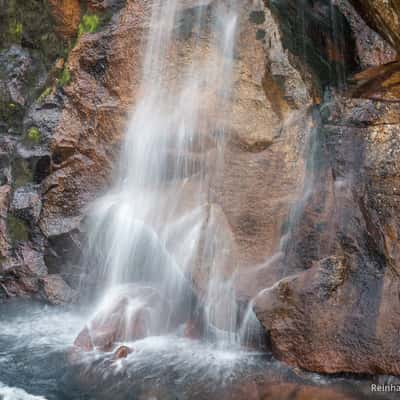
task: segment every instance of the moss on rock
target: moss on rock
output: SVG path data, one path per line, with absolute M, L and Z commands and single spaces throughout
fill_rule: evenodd
M 29 183 L 33 182 L 34 178 L 33 173 L 31 169 L 27 160 L 21 159 L 18 159 L 14 160 L 12 165 L 13 179 L 13 184 L 14 188 L 17 188 Z
M 56 26 L 47 0 L 10 0 L 1 3 L 2 9 L 0 13 L 0 47 L 4 49 L 14 44 L 22 45 L 22 47 L 26 47 L 39 54 L 43 62 L 48 66 L 52 65 L 57 58 L 64 55 L 67 51 L 68 45 L 67 41 L 60 40 L 56 33 Z
M 31 127 L 27 132 L 24 139 L 26 140 L 24 141 L 30 144 L 36 144 L 40 143 L 41 139 L 41 133 L 37 127 Z
M 52 90 L 52 88 L 51 87 L 47 87 L 41 94 L 38 99 L 39 102 L 41 102 L 47 97 L 51 94 Z
M 21 134 L 21 128 L 23 117 L 24 112 L 23 107 L 19 105 L 12 102 L 2 102 L 0 98 L 0 122 L 3 122 L 8 128 L 7 133 L 16 134 Z
M 62 87 L 66 85 L 70 82 L 71 78 L 71 75 L 67 65 L 66 65 L 62 71 L 59 78 L 58 79 L 58 85 Z
M 85 33 L 92 33 L 97 32 L 101 24 L 101 20 L 99 16 L 95 14 L 85 14 L 82 18 L 80 25 L 79 23 L 78 32 L 78 37 Z
M 7 216 L 7 230 L 13 245 L 18 242 L 21 241 L 27 241 L 29 238 L 29 230 L 25 222 L 22 220 L 16 217 L 10 213 L 8 213 Z

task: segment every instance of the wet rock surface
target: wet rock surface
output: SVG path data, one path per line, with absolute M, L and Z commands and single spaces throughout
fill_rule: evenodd
M 400 4 L 395 0 L 383 1 L 385 0 L 368 0 L 364 1 L 358 0 L 349 0 L 360 14 L 371 27 L 382 35 L 392 46 L 398 50 L 400 47 L 400 22 L 399 18 L 400 14 Z
M 38 226 L 42 203 L 41 181 L 50 173 L 50 163 L 49 142 L 62 105 L 62 94 L 60 89 L 58 94 L 49 98 L 50 91 L 48 77 L 55 73 L 53 65 L 61 56 L 65 56 L 66 42 L 57 35 L 49 4 L 45 1 L 2 1 L 0 15 L 0 39 L 1 45 L 0 60 L 0 128 L 1 136 L 0 141 L 1 157 L 0 168 L 2 201 L 0 278 L 2 287 L 1 298 L 17 296 L 37 296 L 40 289 L 39 280 L 47 275 L 47 268 L 43 257 L 46 241 Z
M 349 23 L 337 5 L 325 0 L 313 0 L 309 1 L 297 0 L 290 0 L 280 1 L 273 0 L 265 2 L 279 22 L 284 47 L 290 51 L 293 56 L 297 58 L 297 67 L 303 70 L 304 77 L 308 68 L 312 74 L 312 79 L 319 91 L 327 85 L 345 85 L 346 75 L 357 68 L 354 38 Z
M 125 288 L 122 293 L 115 296 L 110 295 L 111 298 L 106 306 L 105 304 L 89 323 L 79 334 L 74 343 L 75 348 L 85 351 L 91 351 L 95 349 L 104 352 L 115 351 L 119 353 L 118 343 L 132 342 L 144 338 L 150 334 L 166 332 L 167 326 L 161 326 L 162 315 L 168 315 L 170 312 L 167 300 L 161 298 L 157 290 L 150 287 L 140 287 L 132 284 L 129 288 Z M 124 349 L 120 353 L 127 353 Z
M 391 120 L 390 115 L 396 115 L 399 106 L 365 100 L 348 100 L 340 98 L 325 106 L 323 119 L 318 129 L 318 167 L 314 181 L 314 189 L 293 232 L 285 260 L 287 277 L 272 287 L 261 292 L 256 301 L 256 312 L 270 333 L 274 350 L 279 357 L 289 362 L 311 370 L 330 373 L 343 371 L 374 374 L 383 373 L 399 375 L 399 356 L 394 349 L 397 335 L 393 316 L 399 314 L 399 304 L 396 293 L 399 284 L 397 270 L 397 237 L 393 229 L 397 222 L 399 205 L 397 199 L 399 143 L 397 138 L 400 127 L 396 116 Z
M 66 304 L 73 302 L 76 298 L 76 292 L 67 285 L 61 276 L 55 274 L 51 274 L 44 277 L 39 280 L 40 289 L 41 289 L 46 300 L 55 305 Z
M 139 399 L 147 400 L 153 398 L 160 400 L 188 399 L 193 400 L 221 399 L 260 400 L 267 398 L 289 400 L 298 395 L 302 399 L 330 399 L 375 400 L 378 396 L 370 391 L 370 383 L 396 383 L 391 377 L 385 380 L 351 379 L 344 377 L 322 377 L 299 370 L 294 371 L 287 366 L 274 360 L 268 355 L 256 353 L 239 353 L 231 349 L 211 348 L 191 340 L 155 338 L 137 342 L 126 358 L 116 358 L 116 352 L 111 352 L 104 356 L 86 354 L 86 360 L 71 367 L 65 361 L 70 343 L 74 340 L 77 330 L 85 321 L 84 312 L 64 307 L 51 307 L 29 300 L 15 300 L 0 304 L 3 325 L 0 335 L 0 344 L 6 357 L 0 358 L 3 385 L 23 389 L 27 392 L 53 400 L 75 400 L 80 397 L 123 400 L 132 398 L 132 394 Z M 379 398 L 385 400 L 396 400 L 396 394 L 379 393 Z M 24 369 L 19 365 L 24 362 Z
M 55 20 L 57 33 L 61 36 L 65 38 L 71 38 L 75 36 L 81 17 L 81 5 L 79 0 L 49 0 L 50 7 L 52 15 Z
M 293 365 L 324 373 L 350 372 L 399 375 L 400 358 L 395 350 L 396 330 L 393 316 L 399 313 L 398 291 L 397 258 L 397 197 L 399 144 L 397 138 L 400 127 L 398 118 L 397 67 L 394 34 L 388 33 L 396 27 L 396 22 L 377 17 L 382 25 L 377 30 L 388 43 L 383 46 L 379 57 L 360 48 L 360 36 L 366 38 L 370 33 L 352 20 L 348 6 L 342 2 L 341 10 L 350 20 L 351 35 L 358 35 L 359 66 L 353 69 L 368 68 L 370 62 L 375 68 L 357 73 L 358 89 L 338 93 L 329 89 L 329 98 L 313 116 L 314 132 L 310 138 L 311 150 L 308 157 L 306 179 L 308 189 L 300 196 L 301 204 L 295 210 L 296 218 L 291 220 L 283 253 L 264 268 L 264 274 L 250 274 L 250 282 L 256 275 L 261 282 L 257 289 L 263 289 L 255 300 L 255 310 L 271 339 L 272 351 L 279 358 Z M 283 31 L 289 28 L 296 29 L 287 14 L 296 9 L 295 5 L 280 8 L 281 4 L 270 3 Z M 322 24 L 323 4 L 314 1 L 308 18 Z M 314 73 L 318 70 L 310 57 L 301 59 Z M 384 10 L 395 15 L 396 6 L 390 5 Z M 364 9 L 373 10 L 376 5 L 363 4 Z M 286 43 L 286 47 L 293 52 L 293 43 Z M 290 34 L 284 34 L 285 39 L 290 41 Z M 368 25 L 374 26 L 370 19 L 366 18 Z M 371 100 L 361 100 L 357 97 L 366 97 Z M 282 12 L 288 17 L 282 21 Z M 314 42 L 313 51 L 318 50 Z
M 21 187 L 14 191 L 14 195 L 11 204 L 11 212 L 18 217 L 27 221 L 34 224 L 38 221 L 41 209 L 41 201 L 40 196 L 37 190 L 34 186 L 28 185 L 27 186 Z

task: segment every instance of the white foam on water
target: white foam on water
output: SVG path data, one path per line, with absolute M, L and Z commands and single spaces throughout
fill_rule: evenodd
M 74 339 L 86 322 L 86 317 L 81 313 L 58 309 L 45 306 L 40 306 L 36 307 L 30 307 L 28 312 L 23 312 L 12 317 L 0 320 L 0 338 L 12 338 L 14 351 L 20 348 L 42 348 L 63 349 L 71 345 Z M 4 359 L 0 359 L 1 364 Z
M 46 400 L 46 398 L 41 396 L 35 396 L 28 393 L 24 390 L 19 388 L 7 386 L 0 382 L 0 400 Z

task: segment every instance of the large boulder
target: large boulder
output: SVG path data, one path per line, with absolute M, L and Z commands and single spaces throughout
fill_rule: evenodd
M 397 294 L 400 283 L 399 274 L 398 200 L 400 151 L 398 105 L 365 100 L 349 100 L 340 98 L 324 106 L 322 121 L 318 129 L 316 156 L 314 160 L 313 186 L 299 219 L 293 227 L 284 262 L 284 278 L 271 287 L 262 291 L 256 299 L 255 310 L 270 336 L 273 350 L 277 357 L 302 368 L 325 373 L 349 372 L 400 375 L 400 356 L 396 348 L 398 325 L 395 317 L 400 311 L 400 304 Z

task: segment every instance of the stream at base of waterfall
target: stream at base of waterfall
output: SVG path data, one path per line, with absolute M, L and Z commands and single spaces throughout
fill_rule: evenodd
M 72 367 L 68 360 L 72 343 L 90 315 L 90 309 L 51 307 L 30 301 L 15 300 L 0 305 L 1 320 L 0 325 L 0 399 L 5 400 L 98 400 L 106 399 L 121 400 L 264 400 L 314 399 L 335 400 L 376 398 L 370 392 L 370 381 L 343 376 L 328 377 L 293 369 L 273 359 L 269 353 L 251 350 L 240 347 L 224 348 L 196 339 L 180 338 L 174 335 L 153 336 L 128 344 L 133 350 L 123 358 L 118 358 L 116 351 L 87 353 L 87 357 L 80 359 L 79 364 Z M 395 399 L 386 394 L 380 394 L 380 399 Z

